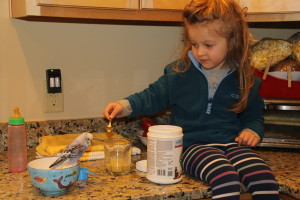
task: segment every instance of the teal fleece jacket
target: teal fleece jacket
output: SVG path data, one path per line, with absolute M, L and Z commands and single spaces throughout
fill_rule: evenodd
M 128 117 L 139 115 L 150 115 L 171 108 L 171 124 L 182 127 L 184 136 L 183 138 L 184 148 L 196 143 L 206 144 L 213 143 L 227 143 L 234 142 L 234 140 L 243 129 L 250 129 L 254 131 L 263 139 L 263 110 L 264 104 L 258 92 L 261 82 L 259 78 L 255 77 L 255 83 L 250 93 L 246 110 L 239 114 L 229 111 L 232 105 L 238 101 L 239 97 L 238 79 L 234 72 L 228 73 L 228 75 L 222 79 L 213 97 L 209 99 L 208 83 L 206 78 L 203 73 L 192 64 L 186 72 L 182 73 L 177 73 L 170 67 L 176 63 L 176 61 L 165 67 L 164 74 L 155 82 L 149 85 L 147 89 L 124 98 L 130 102 L 133 111 Z

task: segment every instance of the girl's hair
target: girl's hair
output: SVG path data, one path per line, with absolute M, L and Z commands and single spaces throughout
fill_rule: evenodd
M 188 34 L 187 24 L 194 24 L 198 23 L 209 24 L 215 22 L 221 22 L 220 29 L 216 31 L 219 35 L 227 39 L 228 49 L 227 57 L 225 62 L 229 65 L 237 68 L 236 73 L 239 79 L 240 97 L 239 101 L 233 105 L 231 111 L 238 113 L 242 112 L 246 108 L 250 91 L 254 83 L 254 68 L 249 64 L 250 50 L 249 44 L 252 40 L 245 17 L 246 13 L 245 8 L 244 10 L 233 0 L 194 0 L 186 6 L 183 12 L 184 32 L 183 43 L 184 41 L 184 48 L 181 66 L 178 64 L 174 66 L 175 71 L 179 72 L 183 72 L 187 70 L 191 62 L 187 54 L 190 49 L 191 51 L 191 45 Z

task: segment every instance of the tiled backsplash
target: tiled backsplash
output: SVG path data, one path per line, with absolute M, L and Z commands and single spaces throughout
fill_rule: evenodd
M 52 135 L 62 134 L 77 133 L 81 133 L 85 132 L 96 133 L 106 132 L 107 121 L 103 118 L 91 118 L 87 119 L 79 119 L 59 120 L 39 121 L 35 121 L 25 122 L 27 134 L 27 148 L 35 148 L 39 143 L 39 138 L 43 136 Z M 117 119 L 113 121 L 113 131 L 134 140 L 137 140 L 136 133 L 140 128 L 141 117 L 136 118 L 132 118 L 128 119 L 127 118 Z M 0 152 L 7 151 L 7 123 L 0 123 L 0 135 L 1 139 L 0 148 Z M 163 115 L 159 115 L 155 117 L 158 124 L 169 124 L 169 115 L 165 114 Z

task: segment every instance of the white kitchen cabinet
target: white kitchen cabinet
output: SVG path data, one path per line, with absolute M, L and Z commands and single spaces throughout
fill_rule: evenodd
M 146 24 L 157 23 L 155 24 L 178 25 L 182 23 L 182 15 L 181 11 L 190 0 L 106 0 L 10 0 L 11 17 L 19 19 L 38 21 L 55 21 L 70 22 L 93 23 L 115 23 Z M 250 22 L 267 22 L 290 21 L 300 21 L 300 0 L 238 0 L 240 4 L 248 9 L 247 20 Z

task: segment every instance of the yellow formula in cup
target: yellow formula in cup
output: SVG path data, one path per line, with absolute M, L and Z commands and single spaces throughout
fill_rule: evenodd
M 131 163 L 127 161 L 129 160 L 125 160 L 118 158 L 115 157 L 110 159 L 110 162 L 105 164 L 106 168 L 109 172 L 116 173 L 123 173 L 128 172 L 130 171 Z
M 124 139 L 113 139 L 106 141 L 106 142 L 104 146 L 105 160 L 105 165 L 106 169 L 110 174 L 115 175 L 121 175 L 126 174 L 130 172 L 131 164 L 131 156 L 132 148 L 131 141 Z

